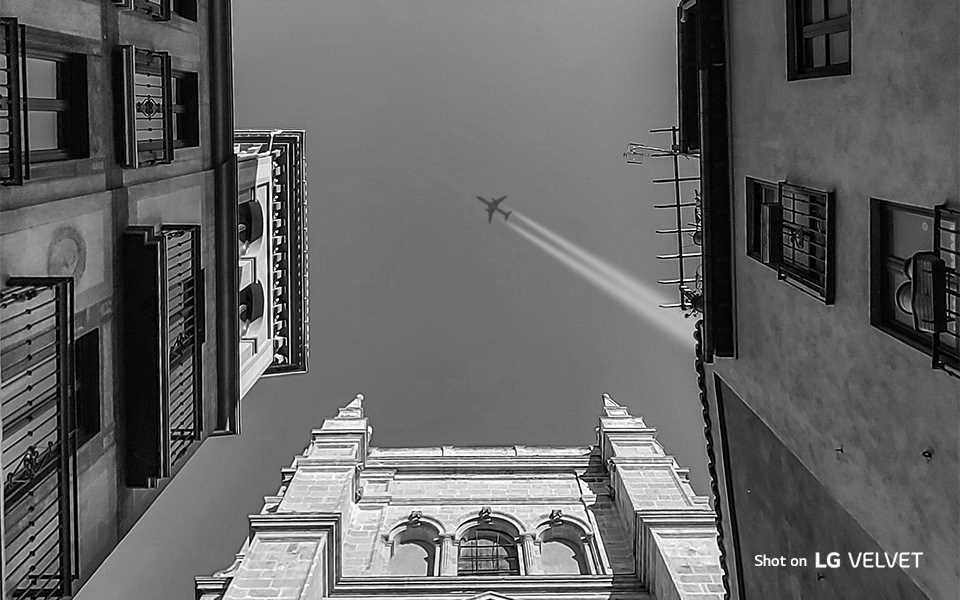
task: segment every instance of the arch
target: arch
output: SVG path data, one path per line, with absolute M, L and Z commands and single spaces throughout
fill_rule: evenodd
M 401 520 L 396 521 L 389 530 L 385 537 L 385 541 L 389 544 L 393 542 L 396 537 L 407 528 L 414 529 L 425 527 L 432 531 L 434 537 L 439 537 L 445 534 L 445 529 L 441 521 L 427 515 L 420 514 L 416 520 L 419 524 L 417 527 L 412 524 L 414 522 L 409 516 Z
M 439 556 L 438 541 L 442 531 L 442 525 L 434 519 L 423 516 L 416 510 L 406 519 L 394 525 L 384 539 L 389 549 L 386 567 L 387 572 L 392 575 L 425 576 L 437 575 L 439 568 Z
M 505 576 L 521 574 L 521 557 L 516 536 L 509 535 L 492 523 L 481 523 L 466 530 L 458 541 L 457 570 L 458 575 L 481 576 Z
M 592 533 L 592 527 L 584 520 L 576 516 L 563 513 L 558 519 L 551 519 L 549 515 L 544 514 L 534 531 L 538 540 L 545 531 L 559 524 L 565 524 L 577 530 L 579 536 L 585 536 Z
M 544 574 L 591 574 L 596 570 L 592 558 L 594 553 L 591 543 L 591 536 L 587 534 L 584 527 L 575 520 L 566 516 L 541 524 L 537 529 L 537 539 L 540 549 L 540 568 Z
M 421 576 L 432 576 L 436 574 L 437 559 L 436 544 L 413 538 L 404 540 L 402 536 L 391 545 L 391 555 L 387 564 L 387 574 L 392 575 Z
M 466 531 L 478 525 L 491 525 L 504 533 L 517 537 L 525 530 L 524 524 L 514 516 L 491 509 L 489 511 L 489 517 L 485 518 L 481 518 L 477 512 L 473 512 L 460 518 L 459 525 L 455 531 L 454 535 L 455 539 L 461 539 Z

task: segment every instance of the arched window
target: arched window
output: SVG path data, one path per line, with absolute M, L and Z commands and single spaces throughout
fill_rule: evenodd
M 589 559 L 583 540 L 583 534 L 578 528 L 567 523 L 561 523 L 547 528 L 541 535 L 540 557 L 542 573 L 547 574 L 591 574 Z
M 516 538 L 498 530 L 482 526 L 478 526 L 468 530 L 459 541 L 458 567 L 458 575 L 499 576 L 520 574 L 519 559 Z
M 437 574 L 438 568 L 438 544 L 439 532 L 437 528 L 431 524 L 421 520 L 419 511 L 411 514 L 411 519 L 406 523 L 396 528 L 392 534 L 388 536 L 389 558 L 387 564 L 387 573 L 391 575 L 420 576 L 433 576 Z
M 435 545 L 426 543 L 420 540 L 397 541 L 393 547 L 393 552 L 388 564 L 388 575 L 430 576 L 434 575 L 435 557 Z

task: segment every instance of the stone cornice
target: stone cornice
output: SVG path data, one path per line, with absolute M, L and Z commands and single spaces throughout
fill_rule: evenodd
M 526 599 L 529 594 L 541 594 L 546 598 L 562 597 L 569 594 L 581 598 L 592 593 L 608 595 L 600 596 L 607 599 L 612 592 L 631 592 L 637 594 L 635 598 L 642 599 L 649 598 L 637 578 L 607 575 L 602 576 L 532 575 L 523 576 L 499 577 L 494 581 L 487 577 L 454 576 L 450 577 L 354 577 L 340 579 L 330 597 L 359 596 L 383 596 L 398 597 L 409 596 L 419 598 L 436 596 L 449 598 L 453 594 L 468 594 L 466 598 L 489 591 L 494 588 L 500 595 L 523 594 Z
M 447 474 L 452 472 L 471 473 L 512 474 L 575 472 L 585 470 L 590 466 L 589 456 L 581 457 L 480 457 L 472 456 L 470 457 L 410 457 L 370 458 L 367 463 L 368 469 L 392 469 L 402 473 L 430 474 L 428 473 Z

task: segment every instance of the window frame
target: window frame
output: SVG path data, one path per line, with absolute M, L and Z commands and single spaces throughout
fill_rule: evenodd
M 849 75 L 852 67 L 852 13 L 850 0 L 846 0 L 847 4 L 847 13 L 843 16 L 831 18 L 827 17 L 829 0 L 786 0 L 787 74 L 788 81 L 816 78 Z M 825 66 L 817 67 L 806 64 L 803 43 L 806 38 L 824 37 L 846 31 L 848 35 L 847 62 L 830 64 L 829 39 L 825 39 Z M 809 24 L 805 22 L 804 11 L 806 1 L 823 2 L 824 20 Z
M 31 166 L 39 167 L 71 160 L 90 158 L 87 54 L 79 51 L 60 34 L 21 25 L 16 18 L 6 17 L 1 19 L 7 65 L 5 69 L 10 90 L 0 104 L 8 124 L 8 149 L 0 152 L 0 165 L 7 173 L 1 181 L 6 185 L 21 185 L 31 177 Z M 54 63 L 56 98 L 30 97 L 28 59 Z M 30 150 L 30 113 L 54 113 L 56 117 L 56 148 L 37 150 Z
M 75 426 L 77 448 L 81 447 L 101 431 L 102 403 L 102 382 L 101 373 L 102 363 L 101 336 L 100 327 L 91 329 L 74 339 L 75 368 Z M 91 356 L 83 355 L 83 351 L 91 351 Z
M 489 577 L 518 576 L 523 574 L 522 564 L 523 560 L 519 547 L 518 540 L 513 536 L 490 526 L 478 525 L 467 530 L 459 540 L 457 546 L 457 576 Z M 498 563 L 502 560 L 508 563 L 507 569 L 493 568 L 482 569 L 477 566 L 479 562 L 491 562 Z M 479 542 L 481 541 L 493 541 L 489 546 L 469 545 L 470 542 Z M 464 557 L 463 553 L 466 548 L 474 549 L 474 557 Z M 482 548 L 492 550 L 493 554 L 481 556 L 478 551 Z M 466 570 L 463 565 L 466 560 L 471 564 L 472 568 Z M 501 558 L 499 552 L 500 548 L 505 551 L 505 556 Z
M 196 147 L 200 146 L 199 99 L 199 82 L 197 73 L 184 71 L 172 70 L 171 83 L 172 87 L 171 94 L 172 99 L 171 110 L 173 117 L 172 125 L 174 130 L 172 137 L 174 149 Z
M 896 290 L 888 282 L 888 269 L 891 259 L 909 260 L 911 257 L 894 257 L 890 250 L 890 227 L 892 223 L 891 214 L 895 212 L 908 213 L 930 218 L 931 228 L 935 226 L 935 209 L 926 207 L 872 197 L 870 201 L 870 324 L 890 336 L 922 352 L 928 356 L 932 356 L 933 339 L 931 334 L 918 331 L 912 327 L 898 321 L 889 315 L 887 307 L 890 294 L 894 295 L 894 306 Z M 960 353 L 948 348 L 940 348 L 938 352 L 948 364 L 953 365 L 960 363 Z M 930 247 L 918 250 L 930 250 L 933 245 L 932 231 Z
M 780 202 L 778 184 L 774 182 L 747 176 L 745 180 L 746 244 L 746 255 L 756 261 L 771 269 L 776 270 L 779 262 L 779 245 L 774 243 L 775 237 L 780 227 Z M 766 227 L 766 260 L 764 260 L 763 211 L 763 206 L 769 206 Z M 772 192 L 776 202 L 766 203 L 764 191 Z
M 678 37 L 677 41 L 678 57 L 678 123 L 680 152 L 690 154 L 698 153 L 701 147 L 700 116 L 699 64 L 698 51 L 700 33 L 699 12 L 696 0 L 681 3 L 678 7 L 677 25 Z

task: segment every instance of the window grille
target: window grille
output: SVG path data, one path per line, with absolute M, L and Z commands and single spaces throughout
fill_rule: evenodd
M 199 277 L 199 227 L 164 227 L 163 234 L 166 251 L 167 284 L 166 321 L 166 333 L 167 347 L 166 366 L 169 372 L 169 397 L 171 453 L 171 463 L 176 466 L 189 449 L 192 441 L 201 438 L 200 417 L 202 412 L 200 378 L 202 366 L 199 348 L 199 313 L 202 308 L 198 304 L 198 287 L 203 284 Z
M 171 61 L 168 53 L 139 49 L 131 45 L 120 47 L 121 61 L 123 122 L 122 133 L 123 142 L 122 165 L 132 168 L 172 162 L 174 147 L 174 123 Z
M 78 572 L 77 481 L 75 417 L 72 413 L 72 282 L 63 278 L 38 278 L 34 279 L 11 279 L 7 288 L 0 293 L 0 419 L 3 428 L 2 461 L 4 515 L 2 536 L 6 564 L 2 595 L 13 600 L 33 598 L 57 598 L 71 595 L 72 582 Z
M 931 337 L 931 351 L 933 367 L 943 369 L 956 376 L 960 376 L 960 325 L 960 272 L 957 261 L 960 254 L 958 220 L 960 212 L 942 205 L 936 207 L 934 213 L 933 252 L 918 252 L 912 259 L 914 281 L 911 302 L 913 308 L 915 328 L 921 332 L 929 333 Z
M 195 225 L 162 226 L 158 235 L 153 227 L 129 227 L 124 237 L 124 302 L 126 314 L 124 332 L 127 410 L 127 484 L 133 487 L 151 487 L 170 474 L 188 454 L 193 441 L 200 439 L 202 430 L 202 356 L 200 347 L 203 339 L 202 298 L 203 282 L 200 267 L 200 227 Z
M 777 265 L 779 278 L 819 299 L 826 304 L 832 304 L 834 299 L 834 265 L 833 194 L 780 181 L 778 194 L 780 199 L 778 248 L 772 254 L 779 259 Z
M 0 120 L 4 124 L 0 134 L 0 175 L 0 182 L 6 185 L 21 185 L 25 179 L 29 179 L 29 144 L 28 123 L 23 118 L 26 95 L 24 87 L 26 81 L 24 54 L 25 35 L 23 26 L 19 24 L 17 18 L 0 18 L 0 86 Z
M 500 576 L 519 575 L 519 564 L 517 547 L 514 539 L 503 533 L 493 530 L 476 528 L 469 531 L 459 543 L 458 568 L 458 575 Z

